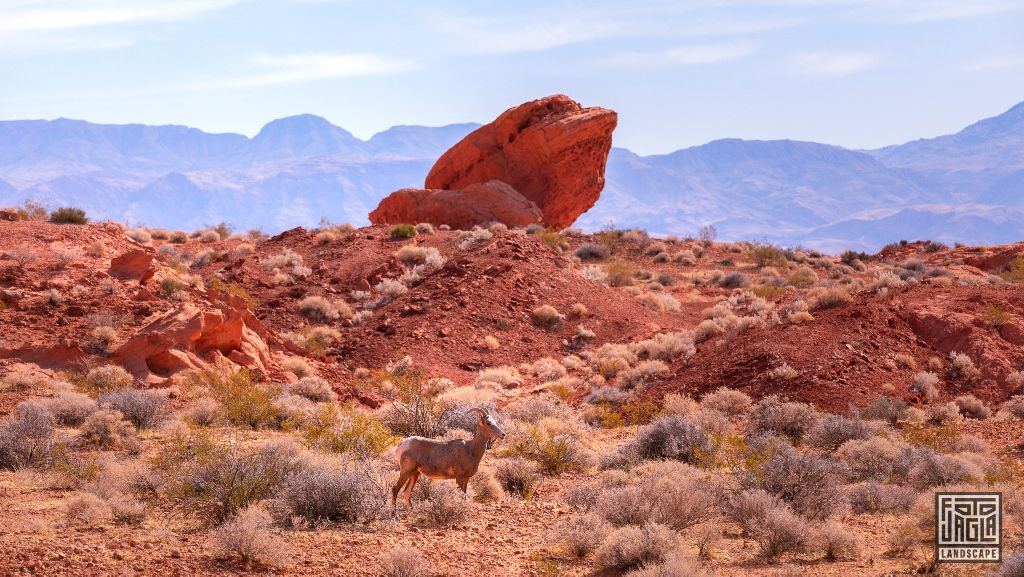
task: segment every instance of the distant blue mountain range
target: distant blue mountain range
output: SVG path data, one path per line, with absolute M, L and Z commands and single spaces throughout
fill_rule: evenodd
M 865 152 L 810 142 L 724 139 L 662 155 L 640 156 L 621 148 L 612 149 L 605 188 L 597 205 L 581 217 L 576 225 L 592 231 L 613 222 L 616 227 L 642 227 L 655 234 L 689 235 L 705 224 L 714 224 L 723 240 L 766 240 L 787 245 L 799 244 L 833 252 L 845 249 L 874 250 L 893 240 L 927 238 L 951 243 L 994 244 L 1024 239 L 1024 102 L 998 116 L 976 123 L 955 134 Z M 212 134 L 183 126 L 103 125 L 69 119 L 0 121 L 0 204 L 16 204 L 28 198 L 51 206 L 74 205 L 97 217 L 161 227 L 190 229 L 228 220 L 240 229 L 259 227 L 271 232 L 328 220 L 366 224 L 366 216 L 383 196 L 400 187 L 420 186 L 437 156 L 479 125 L 468 123 L 439 127 L 395 126 L 365 141 L 320 117 L 308 114 L 271 121 L 252 139 L 239 134 Z

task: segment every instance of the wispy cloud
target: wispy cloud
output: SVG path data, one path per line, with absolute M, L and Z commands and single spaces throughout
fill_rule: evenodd
M 856 73 L 876 67 L 881 59 L 877 53 L 859 52 L 835 52 L 831 53 L 819 52 L 801 53 L 794 59 L 794 67 L 802 73 L 818 76 L 831 77 L 839 77 Z
M 455 40 L 460 51 L 482 54 L 520 53 L 546 50 L 558 47 L 601 39 L 616 35 L 620 32 L 621 26 L 618 22 L 603 20 L 574 20 L 527 22 L 512 24 L 498 20 L 477 18 L 450 18 L 435 23 L 435 27 L 441 33 Z
M 1018 56 L 998 56 L 994 57 L 981 59 L 968 63 L 963 67 L 965 71 L 974 72 L 982 72 L 996 70 L 1001 70 L 1024 67 L 1024 57 Z
M 337 78 L 382 75 L 390 74 L 410 69 L 414 65 L 410 61 L 394 59 L 370 53 L 315 53 L 286 55 L 257 54 L 253 57 L 246 72 L 241 74 L 188 84 L 181 88 L 185 91 L 200 91 L 263 87 Z
M 738 60 L 752 55 L 758 51 L 757 43 L 750 41 L 737 41 L 737 42 L 683 46 L 660 51 L 642 52 L 627 52 L 602 61 L 603 65 L 615 67 L 632 67 L 655 68 L 675 66 L 724 63 Z
M 23 33 L 71 30 L 108 25 L 126 24 L 136 22 L 185 20 L 206 12 L 220 9 L 237 3 L 241 0 L 23 0 L 11 0 L 4 3 L 3 16 L 0 20 L 0 35 Z

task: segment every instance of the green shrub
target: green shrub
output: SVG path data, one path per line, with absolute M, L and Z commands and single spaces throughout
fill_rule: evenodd
M 394 239 L 404 238 L 405 239 L 413 238 L 418 234 L 415 226 L 411 224 L 399 224 L 394 226 L 390 230 L 390 237 Z
M 281 419 L 281 412 L 274 402 L 281 392 L 278 387 L 267 384 L 256 383 L 248 370 L 241 369 L 230 373 L 222 373 L 211 371 L 193 374 L 188 382 L 191 386 L 208 388 L 212 397 L 220 402 L 225 419 L 232 424 L 255 428 L 275 426 Z
M 70 207 L 63 207 L 55 210 L 51 213 L 49 218 L 50 222 L 60 224 L 78 224 L 83 225 L 88 223 L 88 219 L 85 212 L 81 209 Z

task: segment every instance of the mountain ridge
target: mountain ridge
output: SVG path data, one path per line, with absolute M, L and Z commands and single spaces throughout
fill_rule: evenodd
M 968 217 L 957 206 L 973 207 L 972 226 L 944 231 L 938 241 L 1009 242 L 1007 227 L 993 221 L 997 206 L 1012 214 L 1024 208 L 1024 101 L 1000 115 L 975 122 L 956 133 L 872 150 L 854 150 L 834 145 L 787 139 L 769 140 L 719 139 L 664 154 L 642 156 L 622 148 L 614 148 L 608 163 L 606 188 L 597 204 L 577 222 L 590 231 L 608 225 L 645 228 L 656 234 L 690 234 L 704 224 L 714 224 L 725 239 L 760 239 L 815 247 L 873 249 L 891 241 L 935 233 Z M 0 202 L 10 204 L 29 198 L 49 204 L 75 204 L 98 216 L 178 229 L 226 219 L 241 227 L 287 228 L 314 224 L 322 217 L 361 224 L 378 200 L 397 188 L 419 185 L 435 159 L 479 124 L 459 123 L 436 127 L 397 125 L 363 140 L 319 115 L 301 114 L 270 121 L 253 137 L 232 133 L 211 133 L 183 125 L 99 124 L 74 119 L 0 121 Z M 883 230 L 876 222 L 908 210 L 907 226 Z M 865 216 L 886 208 L 887 217 Z M 923 207 L 948 206 L 944 213 Z

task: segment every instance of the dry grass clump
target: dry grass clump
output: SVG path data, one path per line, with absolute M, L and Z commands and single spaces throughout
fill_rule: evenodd
M 143 245 L 148 245 L 152 243 L 152 235 L 144 229 L 140 228 L 134 228 L 136 229 L 131 229 L 125 232 L 125 235 L 132 240 Z
M 933 401 L 937 399 L 940 393 L 937 385 L 939 381 L 939 376 L 932 372 L 922 371 L 915 374 L 911 385 L 910 390 L 921 394 L 926 400 Z
M 884 395 L 880 395 L 865 407 L 862 413 L 865 418 L 884 421 L 894 426 L 905 417 L 907 410 L 907 405 L 903 400 Z
M 264 566 L 277 567 L 285 565 L 288 560 L 287 547 L 284 541 L 272 531 L 272 518 L 264 508 L 258 505 L 252 505 L 241 511 L 234 517 L 213 531 L 210 536 L 213 543 L 214 555 L 219 558 L 237 558 L 244 563 L 253 563 Z
M 531 316 L 533 323 L 543 328 L 550 330 L 558 327 L 563 322 L 565 317 L 553 306 L 544 304 L 536 308 L 531 312 Z
M 860 538 L 845 527 L 833 522 L 828 522 L 815 529 L 820 548 L 826 560 L 833 561 L 848 561 L 858 559 L 862 552 L 862 544 Z
M 700 404 L 702 407 L 718 411 L 730 417 L 736 417 L 749 413 L 753 405 L 751 397 L 745 393 L 725 387 L 722 387 L 712 392 L 707 394 L 701 399 Z
M 413 547 L 398 547 L 381 555 L 378 560 L 378 569 L 380 577 L 429 577 L 431 573 L 427 561 L 421 552 Z M 417 225 L 417 230 L 422 225 Z
M 861 440 L 869 438 L 873 432 L 873 428 L 867 423 L 861 419 L 859 413 L 854 409 L 850 418 L 836 414 L 826 414 L 815 423 L 807 432 L 805 440 L 810 446 L 832 452 L 848 441 L 856 439 Z
M 844 287 L 817 287 L 808 293 L 808 305 L 811 310 L 817 310 L 833 308 L 846 304 L 852 301 L 852 297 Z
M 458 245 L 461 250 L 470 250 L 484 243 L 493 237 L 493 233 L 489 230 L 483 228 L 475 227 L 470 231 L 460 231 L 458 237 Z
M 282 368 L 286 371 L 290 372 L 299 378 L 315 376 L 315 372 L 313 368 L 306 359 L 298 357 L 289 357 L 282 362 Z
M 590 242 L 581 244 L 574 252 L 574 255 L 582 261 L 599 261 L 607 258 L 609 252 L 607 246 Z
M 502 486 L 489 470 L 480 470 L 469 480 L 469 488 L 473 496 L 473 500 L 480 502 L 493 502 L 500 501 L 504 496 L 504 492 Z
M 985 403 L 973 395 L 967 394 L 956 397 L 954 402 L 964 416 L 979 420 L 983 420 L 989 418 L 992 414 L 991 409 L 986 406 Z
M 979 379 L 981 375 L 980 371 L 975 365 L 973 361 L 968 355 L 954 351 L 950 355 L 950 363 L 947 375 L 951 380 L 962 380 L 966 382 L 973 382 Z
M 329 383 L 325 380 L 319 377 L 313 376 L 307 376 L 301 378 L 297 381 L 288 385 L 287 389 L 289 393 L 301 396 L 315 402 L 331 402 L 337 400 L 337 395 Z
M 812 453 L 804 453 L 784 444 L 775 447 L 756 473 L 747 475 L 742 480 L 744 484 L 762 489 L 786 502 L 804 517 L 815 519 L 825 519 L 840 513 L 846 505 L 844 495 L 841 489 L 842 481 L 840 468 L 829 459 L 820 457 Z
M 133 382 L 133 378 L 126 370 L 119 366 L 111 364 L 92 368 L 85 376 L 84 383 L 87 387 L 98 392 L 102 392 L 131 387 Z
M 596 551 L 595 560 L 596 567 L 603 570 L 625 571 L 639 568 L 645 565 L 663 562 L 677 545 L 677 534 L 665 526 L 651 523 L 640 526 L 627 526 L 616 529 L 609 534 Z
M 637 433 L 634 449 L 641 458 L 650 459 L 669 459 L 692 463 L 696 463 L 711 453 L 712 447 L 708 433 L 699 423 L 681 415 L 669 415 L 657 419 L 648 425 L 640 427 Z
M 494 467 L 494 477 L 499 482 L 506 493 L 524 499 L 530 499 L 535 493 L 539 485 L 541 477 L 537 472 L 535 465 L 529 461 L 519 457 L 498 460 Z
M 200 397 L 191 403 L 191 404 L 185 412 L 184 416 L 187 421 L 197 426 L 210 426 L 218 422 L 221 416 L 221 409 L 220 405 L 216 400 L 209 397 Z
M 646 564 L 639 569 L 625 573 L 623 577 L 712 577 L 713 573 L 701 568 L 691 560 L 687 559 L 679 552 L 669 554 L 663 562 Z
M 106 501 L 91 493 L 81 493 L 67 502 L 65 509 L 65 518 L 70 525 L 91 526 L 97 526 L 109 523 L 113 520 L 113 511 Z
M 590 514 L 572 516 L 558 523 L 552 531 L 550 539 L 562 547 L 572 556 L 579 559 L 583 558 L 598 548 L 612 530 L 611 526 L 598 515 Z
M 340 318 L 351 318 L 353 313 L 350 307 L 343 301 L 331 301 L 321 296 L 308 296 L 301 300 L 299 304 L 299 311 L 306 316 L 320 322 L 327 322 L 337 320 Z
M 854 485 L 847 490 L 847 498 L 850 504 L 852 512 L 856 514 L 881 514 L 904 513 L 908 511 L 917 499 L 918 495 L 914 489 L 898 485 L 882 484 L 876 481 L 870 481 Z
M 521 398 L 511 404 L 506 406 L 503 412 L 508 418 L 533 424 L 537 424 L 545 419 L 552 418 L 564 422 L 572 421 L 573 415 L 572 408 L 559 398 L 551 394 L 539 395 Z

